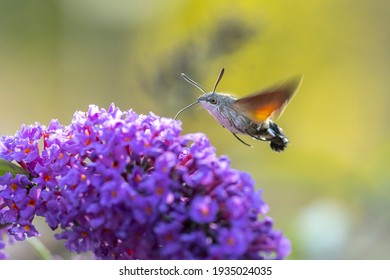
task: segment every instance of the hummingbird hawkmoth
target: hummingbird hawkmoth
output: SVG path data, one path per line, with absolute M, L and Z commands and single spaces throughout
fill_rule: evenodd
M 224 73 L 223 67 L 214 86 L 213 91 L 207 92 L 197 83 L 183 73 L 180 75 L 188 82 L 201 90 L 204 94 L 199 97 L 197 101 L 185 107 L 178 112 L 174 119 L 178 117 L 181 112 L 199 103 L 225 128 L 229 130 L 239 141 L 248 146 L 251 146 L 237 136 L 237 134 L 246 134 L 257 140 L 268 141 L 272 150 L 279 152 L 285 149 L 289 141 L 277 124 L 272 121 L 278 118 L 282 113 L 286 106 L 293 96 L 302 81 L 302 77 L 297 77 L 286 81 L 278 86 L 263 90 L 252 95 L 239 99 L 231 95 L 216 92 L 216 89 Z

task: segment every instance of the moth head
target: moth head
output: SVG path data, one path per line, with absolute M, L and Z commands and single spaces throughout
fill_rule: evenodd
M 178 117 L 180 113 L 189 108 L 199 103 L 206 109 L 210 111 L 215 110 L 216 106 L 218 106 L 220 102 L 220 97 L 219 99 L 220 94 L 216 93 L 216 89 L 224 73 L 224 68 L 222 68 L 220 73 L 213 88 L 213 92 L 207 92 L 196 82 L 191 79 L 183 73 L 181 75 L 186 81 L 194 86 L 203 92 L 203 95 L 202 95 L 193 103 L 185 107 L 178 112 L 174 118 L 175 119 Z

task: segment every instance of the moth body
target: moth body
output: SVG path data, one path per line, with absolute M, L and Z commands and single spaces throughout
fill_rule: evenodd
M 280 116 L 297 89 L 302 79 L 298 78 L 290 80 L 277 87 L 262 91 L 240 99 L 228 94 L 220 93 L 216 92 L 216 88 L 224 72 L 223 68 L 215 84 L 212 92 L 207 92 L 198 84 L 182 73 L 183 78 L 201 90 L 204 94 L 199 97 L 197 101 L 187 106 L 178 112 L 174 119 L 183 111 L 192 106 L 199 103 L 215 118 L 218 123 L 231 132 L 240 141 L 246 145 L 250 146 L 238 137 L 236 134 L 241 134 L 248 135 L 255 139 L 270 142 L 270 147 L 275 151 L 279 152 L 285 149 L 289 141 L 281 129 L 272 119 L 276 119 Z
M 219 124 L 234 134 L 242 134 L 250 135 L 252 138 L 263 141 L 269 141 L 272 149 L 276 151 L 283 151 L 289 141 L 286 136 L 282 133 L 282 129 L 280 128 L 268 118 L 262 122 L 258 123 L 253 121 L 247 117 L 241 112 L 235 109 L 233 105 L 237 99 L 236 97 L 227 94 L 214 92 L 208 92 L 198 98 L 199 103 L 208 111 L 210 115 L 214 117 Z

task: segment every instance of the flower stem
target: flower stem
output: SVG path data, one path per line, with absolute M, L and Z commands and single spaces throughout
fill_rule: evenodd
M 41 259 L 46 260 L 52 260 L 53 258 L 53 256 L 49 250 L 39 239 L 40 238 L 29 238 L 25 240 L 27 240 L 37 252 Z

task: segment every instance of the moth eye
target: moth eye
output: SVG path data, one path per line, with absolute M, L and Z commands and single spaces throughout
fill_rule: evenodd
M 217 99 L 215 98 L 211 98 L 209 101 L 210 103 L 214 105 L 217 104 Z

